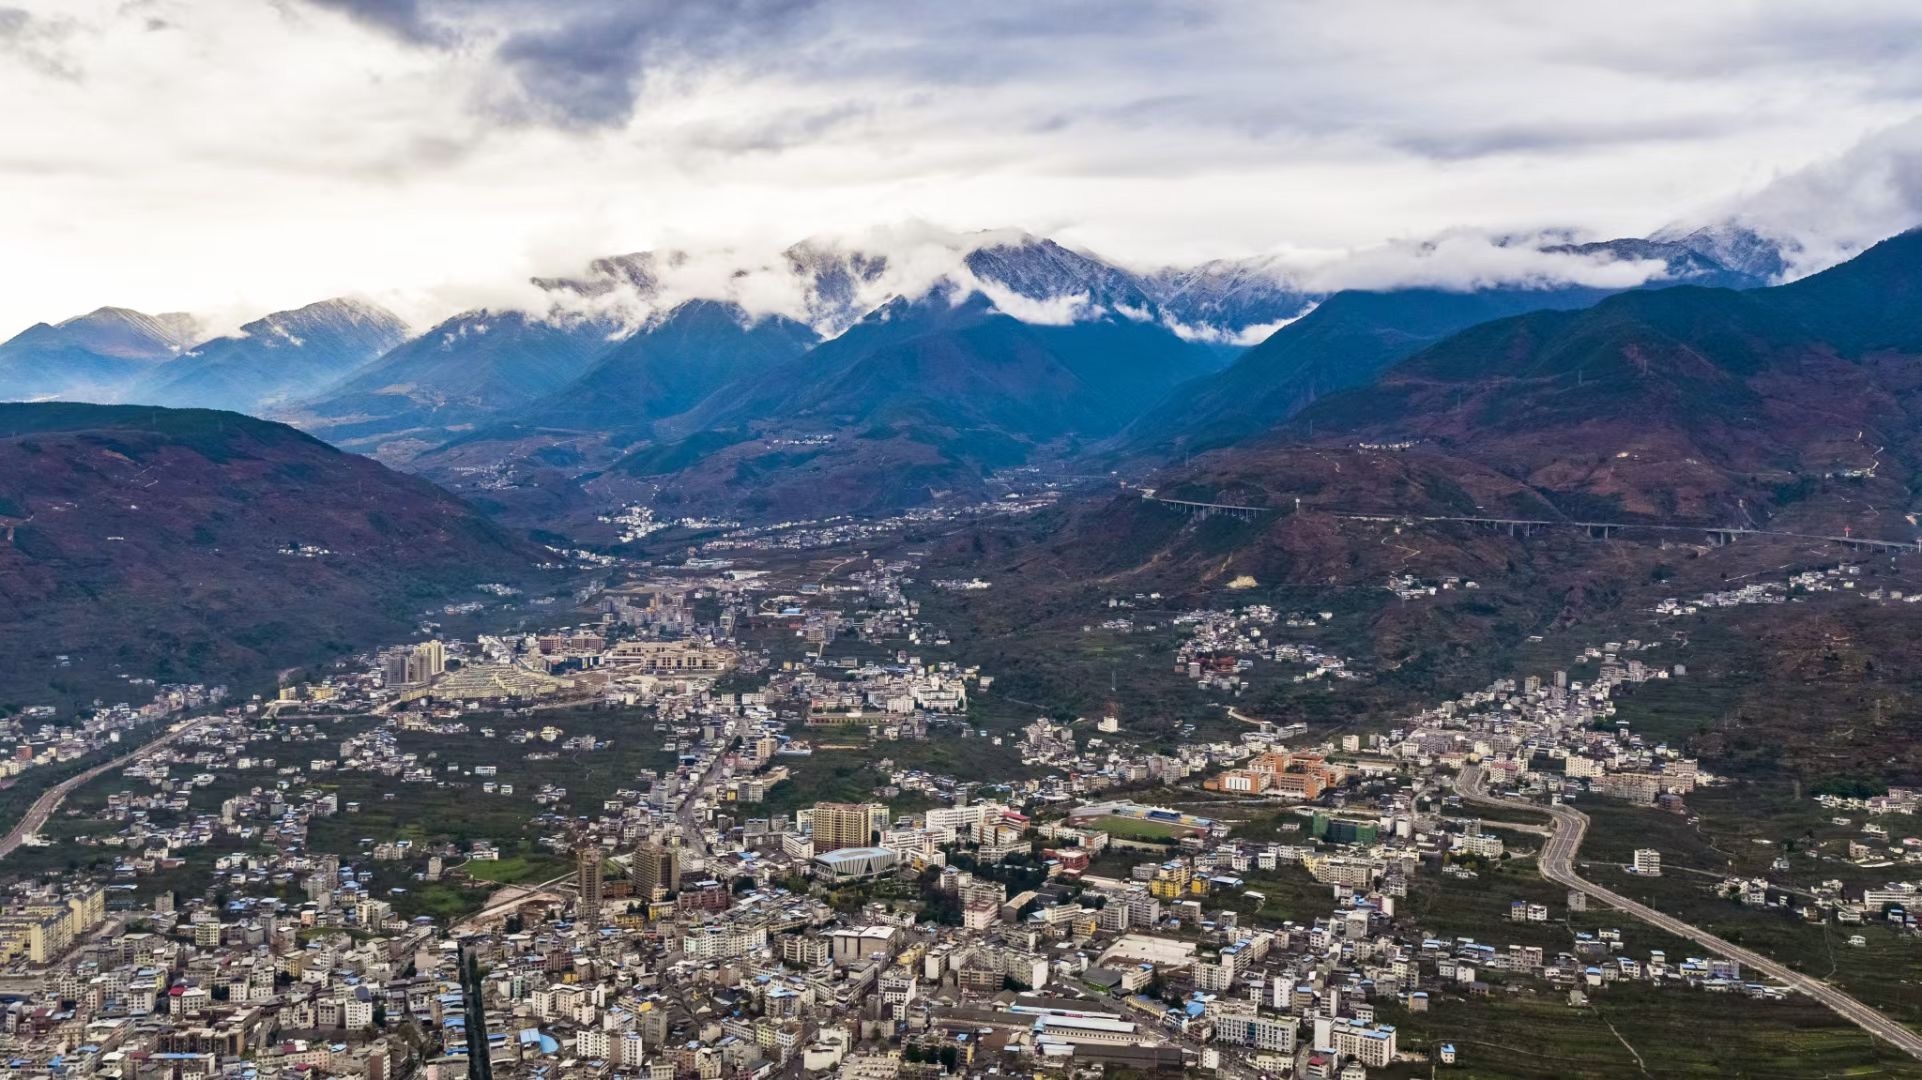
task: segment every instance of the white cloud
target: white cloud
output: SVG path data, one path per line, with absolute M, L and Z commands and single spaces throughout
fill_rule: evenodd
M 535 303 L 523 281 L 617 251 L 730 248 L 764 261 L 797 235 L 862 236 L 893 221 L 935 222 L 897 228 L 888 243 L 907 252 L 864 291 L 906 291 L 942 272 L 942 233 L 1009 222 L 1140 265 L 1276 250 L 1337 280 L 1389 282 L 1396 273 L 1553 273 L 1559 268 L 1467 246 L 1415 259 L 1389 238 L 1571 226 L 1595 236 L 1638 234 L 1797 175 L 1768 217 L 1803 215 L 1811 250 L 1843 250 L 1912 205 L 1897 163 L 1879 180 L 1808 172 L 1865 136 L 1922 114 L 1922 8 L 1872 0 L 1805 8 L 1760 2 L 1623 0 L 1603 10 L 1502 0 L 1440 5 L 1413 0 L 1168 2 L 930 5 L 729 2 L 722 25 L 660 6 L 593 0 L 351 0 L 352 15 L 305 0 L 0 0 L 21 13 L 0 22 L 1 73 L 0 99 L 33 104 L 0 112 L 0 224 L 9 288 L 0 292 L 0 334 L 103 304 L 253 315 L 343 293 L 375 294 L 421 324 L 462 307 Z M 806 311 L 776 260 L 765 273 L 723 283 L 766 311 Z M 1874 209 L 1805 216 L 1817 192 Z M 711 290 L 721 258 L 686 271 Z M 1576 267 L 1606 277 L 1636 269 Z
M 1100 315 L 1100 309 L 1092 303 L 1088 293 L 1083 292 L 1044 298 L 1031 298 L 991 282 L 975 279 L 977 289 L 1000 312 L 1024 323 L 1048 326 L 1066 326 Z
M 1246 347 L 1258 344 L 1279 330 L 1306 315 L 1304 310 L 1301 314 L 1263 324 L 1251 324 L 1236 330 L 1226 328 L 1169 321 L 1166 325 L 1176 336 L 1188 341 L 1210 344 Z
M 1831 266 L 1894 234 L 1922 225 L 1922 119 L 1916 119 L 1873 133 L 1840 155 L 1779 177 L 1756 192 L 1730 201 L 1725 208 L 1731 220 L 1764 236 L 1787 242 L 1790 277 L 1799 277 Z
M 1398 241 L 1350 251 L 1299 255 L 1291 278 L 1312 291 L 1409 287 L 1467 290 L 1499 285 L 1530 286 L 1578 285 L 1616 289 L 1631 288 L 1662 276 L 1667 268 L 1660 260 L 1639 260 L 1542 250 L 1556 238 L 1497 236 L 1458 229 L 1425 241 Z

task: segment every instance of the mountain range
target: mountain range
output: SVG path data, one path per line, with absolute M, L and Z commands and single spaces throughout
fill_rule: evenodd
M 124 401 L 172 406 L 213 408 L 255 413 L 264 412 L 338 381 L 402 343 L 408 335 L 405 324 L 389 311 L 367 302 L 336 298 L 268 316 L 244 325 L 237 334 L 218 337 L 187 349 L 171 361 L 154 366 L 118 396 Z
M 1385 369 L 1448 335 L 1482 322 L 1532 311 L 1585 308 L 1618 290 L 1542 282 L 1465 291 L 1422 288 L 1341 291 L 1323 300 L 1307 314 L 1278 329 L 1217 374 L 1184 385 L 1135 421 L 1118 443 L 1131 454 L 1190 453 L 1262 433 L 1326 395 L 1370 383 Z M 1760 286 L 1768 280 L 1749 272 L 1728 268 L 1686 242 L 1630 239 L 1598 244 L 1556 244 L 1543 250 L 1589 257 L 1660 262 L 1666 272 L 1643 287 L 1658 288 L 1684 284 L 1744 288 Z M 1722 234 L 1702 233 L 1697 239 L 1704 244 Z
M 1662 523 L 1915 540 L 1922 433 L 1922 232 L 1915 231 L 1814 276 L 1771 287 L 1688 246 L 1624 244 L 1625 258 L 1661 257 L 1684 282 L 1619 291 L 1573 287 L 1338 291 L 1240 354 L 1181 328 L 1165 288 L 1046 242 L 987 244 L 921 294 L 896 294 L 830 335 L 818 321 L 755 313 L 738 302 L 673 296 L 655 258 L 620 257 L 542 291 L 593 302 L 563 315 L 469 312 L 382 351 L 400 325 L 369 304 L 323 303 L 193 346 L 188 323 L 108 309 L 26 334 L 5 346 L 9 364 L 76 354 L 117 362 L 129 394 L 288 395 L 295 368 L 334 386 L 299 408 L 340 442 L 418 443 L 408 460 L 451 486 L 479 463 L 511 462 L 519 477 L 489 472 L 488 507 L 546 527 L 584 506 L 643 497 L 659 508 L 786 518 L 891 510 L 949 493 L 977 495 L 997 468 L 1128 456 L 1156 495 L 1268 507 L 1255 521 L 1195 526 L 1135 492 L 1084 505 L 1043 542 L 1069 578 L 1155 571 L 1204 582 L 1232 572 L 1277 581 L 1338 579 L 1351 556 L 1335 515 L 1449 515 Z M 423 603 L 479 581 L 521 575 L 545 555 L 445 491 L 278 423 L 215 410 L 57 403 L 0 406 L 0 596 L 21 617 L 0 641 L 5 688 L 94 687 L 114 673 L 262 672 L 404 630 Z M 822 296 L 854 297 L 892 272 L 881 260 L 819 258 Z M 614 300 L 650 281 L 659 304 L 630 328 Z M 1247 278 L 1216 267 L 1220 303 L 1259 292 Z M 1236 318 L 1307 300 L 1277 287 Z M 320 362 L 355 351 L 380 355 L 357 366 Z
M 638 477 L 681 497 L 768 509 L 800 503 L 831 511 L 922 501 L 942 491 L 977 489 L 991 470 L 1080 452 L 1095 444 L 1137 461 L 1229 443 L 1261 433 L 1326 395 L 1367 383 L 1392 364 L 1464 327 L 1509 314 L 1590 305 L 1613 290 L 1538 279 L 1453 292 L 1434 288 L 1317 293 L 1289 277 L 1275 258 L 1219 262 L 1139 273 L 1045 239 L 1007 230 L 977 234 L 911 257 L 815 241 L 796 245 L 769 263 L 721 264 L 689 252 L 645 252 L 597 259 L 575 276 L 536 279 L 532 309 L 465 311 L 410 339 L 392 314 L 363 301 L 333 300 L 267 316 L 231 335 L 188 346 L 159 332 L 177 321 L 96 315 L 30 331 L 0 347 L 0 389 L 10 395 L 219 406 L 285 419 L 339 446 L 376 455 L 445 483 L 491 468 L 543 489 Z M 1766 268 L 1762 247 L 1712 232 L 1588 245 L 1555 240 L 1540 250 L 1597 266 L 1629 261 L 1658 268 L 1650 284 L 1760 285 L 1761 278 L 1716 261 L 1712 247 Z
M 1111 499 L 1050 537 L 1049 548 L 1069 576 L 1151 573 L 1203 581 L 1246 574 L 1263 581 L 1327 581 L 1354 573 L 1357 552 L 1340 527 L 1339 516 L 1490 518 L 1662 524 L 1684 545 L 1717 528 L 1736 527 L 1808 536 L 1848 536 L 1914 543 L 1922 491 L 1922 230 L 1891 238 L 1846 263 L 1789 284 L 1744 290 L 1690 286 L 1620 293 L 1579 310 L 1543 310 L 1486 321 L 1452 333 L 1387 367 L 1368 383 L 1320 398 L 1284 423 L 1162 470 L 1151 481 L 1154 497 L 1266 507 L 1251 520 L 1200 527 L 1134 492 Z M 1396 547 L 1402 558 L 1442 543 L 1478 545 L 1471 530 L 1455 538 L 1426 536 Z
M 177 313 L 152 316 L 124 308 L 104 307 L 56 324 L 38 323 L 0 344 L 0 399 L 25 400 L 53 397 L 109 396 L 124 384 L 144 376 L 184 352 L 199 332 L 193 316 Z
M 475 311 L 452 317 L 353 372 L 332 390 L 287 412 L 300 426 L 340 445 L 369 451 L 395 443 L 425 449 L 448 440 L 454 434 L 528 406 L 583 375 L 606 346 L 614 327 L 600 319 L 581 317 L 543 319 L 520 311 Z
M 1423 452 L 1460 457 L 1516 478 L 1574 516 L 1622 515 L 1736 523 L 1799 510 L 1838 475 L 1868 489 L 1906 482 L 1922 455 L 1922 398 L 1916 395 L 1913 360 L 1922 353 L 1922 231 L 1887 240 L 1849 262 L 1787 285 L 1751 290 L 1682 288 L 1617 295 L 1581 311 L 1546 311 L 1479 324 L 1424 349 L 1363 388 L 1318 402 L 1269 439 L 1411 441 Z M 1911 530 L 1897 514 L 1887 525 L 1906 537 Z M 1881 504 L 1906 508 L 1907 494 Z
M 526 425 L 596 431 L 636 430 L 695 408 L 721 387 L 743 380 L 754 381 L 811 350 L 821 339 L 809 325 L 776 314 L 756 318 L 734 302 L 692 299 L 670 310 L 658 322 L 615 343 L 575 380 L 515 413 L 515 420 Z

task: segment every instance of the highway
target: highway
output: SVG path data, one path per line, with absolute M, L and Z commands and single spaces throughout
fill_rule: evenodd
M 1546 809 L 1554 821 L 1555 830 L 1540 854 L 1539 867 L 1543 877 L 1582 892 L 1676 936 L 1689 940 L 1780 982 L 1824 1004 L 1839 1015 L 1915 1057 L 1922 1058 L 1922 1035 L 1827 983 L 1795 971 L 1767 957 L 1734 944 L 1707 931 L 1578 877 L 1574 866 L 1589 823 L 1588 816 L 1563 803 Z M 1520 804 L 1487 795 L 1481 773 L 1476 766 L 1464 766 L 1455 786 L 1464 801 L 1512 808 Z
M 1588 521 L 1508 518 L 1489 516 L 1423 515 L 1376 512 L 1351 512 L 1315 507 L 1337 519 L 1390 524 L 1463 524 L 1504 529 L 1524 536 L 1537 529 L 1578 528 L 1603 538 L 1624 530 L 1701 533 L 1716 543 L 1732 543 L 1742 537 L 1763 537 L 1831 543 L 1859 549 L 1904 553 L 1922 552 L 1922 540 L 1900 541 L 1845 535 L 1813 534 L 1746 527 L 1660 521 Z M 1231 504 L 1169 498 L 1156 495 L 1152 489 L 1139 489 L 1143 499 L 1181 512 L 1204 516 L 1225 515 L 1249 520 L 1277 511 L 1278 507 Z
M 52 814 L 72 791 L 111 770 L 122 767 L 143 755 L 164 747 L 188 733 L 206 725 L 210 717 L 187 722 L 124 754 L 69 778 L 43 793 L 28 809 L 21 819 L 0 841 L 0 858 L 4 858 L 16 850 L 42 827 Z

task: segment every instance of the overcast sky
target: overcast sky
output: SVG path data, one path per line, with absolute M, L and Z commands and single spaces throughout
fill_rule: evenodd
M 666 245 L 755 247 L 915 220 L 954 229 L 1018 225 L 1135 265 L 1274 251 L 1311 260 L 1447 231 L 1568 227 L 1599 238 L 1740 212 L 1831 259 L 1922 217 L 1922 3 L 1660 3 L 1208 2 L 682 0 L 0 0 L 0 335 L 107 303 L 241 316 L 348 292 L 397 301 L 416 320 L 484 299 L 495 285 L 571 267 L 589 255 Z

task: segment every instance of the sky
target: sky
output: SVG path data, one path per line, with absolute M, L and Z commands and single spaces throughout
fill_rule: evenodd
M 417 323 L 514 294 L 529 275 L 567 273 L 594 255 L 666 247 L 772 251 L 806 236 L 857 236 L 869 230 L 1023 228 L 1137 267 L 1267 253 L 1329 285 L 1393 283 L 1421 240 L 1564 229 L 1592 238 L 1642 234 L 1674 224 L 1735 219 L 1795 242 L 1802 270 L 1829 263 L 1922 219 L 1922 5 L 1901 1 L 1544 4 L 1534 0 L 1047 1 L 912 4 L 876 0 L 0 0 L 0 335 L 109 304 L 238 320 L 338 294 L 376 297 Z

